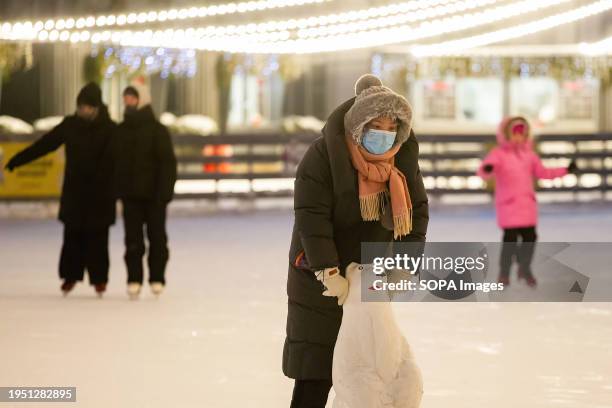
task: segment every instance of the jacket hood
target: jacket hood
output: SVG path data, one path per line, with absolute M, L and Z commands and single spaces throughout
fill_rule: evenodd
M 154 121 L 156 121 L 156 119 L 151 106 L 147 105 L 133 112 L 126 111 L 124 114 L 124 120 L 126 124 L 133 125 L 140 125 L 138 124 Z
M 129 85 L 134 91 L 135 89 L 138 99 L 138 104 L 136 108 L 141 109 L 145 107 L 151 103 L 151 95 L 149 87 L 141 80 L 136 80 Z
M 503 119 L 500 123 L 497 130 L 496 135 L 498 146 L 506 148 L 513 147 L 511 142 L 509 140 L 509 136 L 511 127 L 517 123 L 521 123 L 525 125 L 527 130 L 527 137 L 525 143 L 520 147 L 527 148 L 532 148 L 532 142 L 531 128 L 528 121 L 524 117 L 520 116 L 511 116 Z
M 344 118 L 346 113 L 350 109 L 354 102 L 355 98 L 350 98 L 338 106 L 329 116 L 322 130 L 323 138 L 325 144 L 332 173 L 332 180 L 334 191 L 342 191 L 356 185 L 356 175 L 351 164 L 348 150 L 345 139 Z
M 103 104 L 99 107 L 98 114 L 98 115 L 94 121 L 98 120 L 101 122 L 106 122 L 111 121 L 111 119 L 108 110 L 107 105 Z
M 413 112 L 410 104 L 404 97 L 396 93 L 389 88 L 382 85 L 380 80 L 374 81 L 375 76 L 369 74 L 361 77 L 357 82 L 355 86 L 356 96 L 353 104 L 344 116 L 344 128 L 352 137 L 356 144 L 361 144 L 363 133 L 363 129 L 366 124 L 377 117 L 385 116 L 398 120 L 398 124 L 396 140 L 396 144 L 403 144 L 409 137 L 412 124 L 412 118 Z

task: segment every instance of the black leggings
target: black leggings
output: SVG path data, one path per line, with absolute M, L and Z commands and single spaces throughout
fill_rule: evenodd
M 327 401 L 329 392 L 332 386 L 332 381 L 328 380 L 295 380 L 295 383 L 290 408 L 325 408 Z
M 535 227 L 526 227 L 522 228 L 514 228 L 504 229 L 503 240 L 503 244 L 500 262 L 500 275 L 505 276 L 509 276 L 510 270 L 514 257 L 516 256 L 521 272 L 525 274 L 531 274 L 531 263 L 537 238 Z M 519 235 L 521 238 L 521 245 L 518 244 Z

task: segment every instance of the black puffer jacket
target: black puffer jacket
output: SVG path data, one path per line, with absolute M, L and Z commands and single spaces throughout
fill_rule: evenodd
M 172 200 L 177 173 L 177 165 L 171 138 L 167 128 L 157 121 L 150 106 L 146 106 L 133 113 L 125 115 L 125 119 L 118 127 L 116 149 L 118 158 L 116 176 L 117 195 L 123 199 L 141 199 L 167 201 Z
M 65 117 L 62 122 L 31 145 L 17 154 L 11 161 L 16 166 L 23 165 L 49 153 L 64 145 L 65 149 L 65 170 L 60 205 L 59 218 L 64 224 L 76 228 L 90 228 L 107 227 L 115 222 L 115 197 L 113 191 L 113 176 L 114 170 L 113 141 L 116 125 L 110 118 L 106 106 L 101 106 L 97 118 L 90 122 L 73 115 Z
M 323 135 L 312 144 L 298 168 L 295 185 L 295 221 L 289 255 L 289 267 L 287 289 L 289 300 L 286 334 L 283 357 L 283 371 L 286 376 L 297 379 L 331 379 L 333 351 L 342 318 L 342 308 L 338 306 L 336 298 L 321 296 L 324 288 L 315 278 L 314 271 L 339 265 L 343 276 L 345 267 L 352 262 L 361 262 L 361 242 L 393 242 L 393 231 L 385 229 L 379 222 L 363 222 L 359 207 L 357 174 L 351 163 L 344 138 L 344 115 L 354 102 L 353 98 L 340 105 L 330 116 L 322 131 Z M 411 234 L 404 237 L 402 241 L 425 241 L 428 219 L 428 201 L 418 163 L 418 143 L 412 132 L 410 136 L 401 147 L 395 158 L 396 167 L 405 175 L 413 205 L 413 228 Z

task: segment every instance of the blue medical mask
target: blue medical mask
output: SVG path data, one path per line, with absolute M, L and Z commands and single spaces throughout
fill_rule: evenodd
M 388 151 L 392 147 L 396 137 L 397 132 L 393 131 L 388 131 L 376 129 L 367 129 L 363 135 L 362 142 L 362 146 L 369 152 L 373 154 L 382 154 Z

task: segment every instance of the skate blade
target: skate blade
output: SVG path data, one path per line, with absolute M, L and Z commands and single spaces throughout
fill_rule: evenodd
M 151 290 L 151 294 L 156 298 L 158 298 L 162 295 L 163 291 L 164 290 L 157 291 Z

